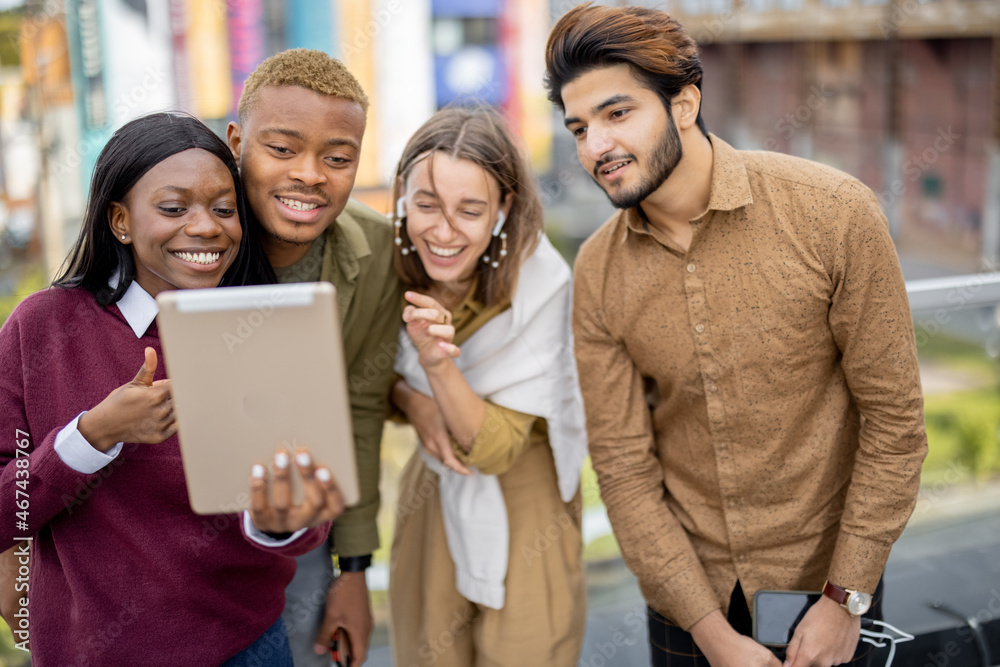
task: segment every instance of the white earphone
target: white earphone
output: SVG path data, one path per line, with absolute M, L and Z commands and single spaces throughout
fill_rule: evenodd
M 492 236 L 496 237 L 500 235 L 503 226 L 506 220 L 505 214 L 503 210 L 499 210 L 497 221 L 492 231 Z

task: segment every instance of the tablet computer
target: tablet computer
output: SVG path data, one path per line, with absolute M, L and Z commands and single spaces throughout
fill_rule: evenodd
M 335 288 L 329 282 L 165 291 L 158 294 L 159 312 L 157 319 L 164 359 L 171 386 L 181 452 L 191 507 L 198 514 L 232 513 L 249 508 L 249 474 L 254 463 L 263 463 L 272 471 L 274 454 L 282 445 L 293 455 L 298 447 L 307 447 L 316 463 L 330 468 L 348 506 L 359 501 L 359 493 L 349 397 Z M 302 502 L 301 482 L 294 465 L 291 477 L 295 502 Z

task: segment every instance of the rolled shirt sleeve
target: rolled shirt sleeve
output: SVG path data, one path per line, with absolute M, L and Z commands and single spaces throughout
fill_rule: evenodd
M 499 406 L 489 401 L 485 401 L 484 421 L 467 453 L 452 437 L 452 448 L 457 458 L 466 465 L 478 469 L 481 473 L 489 475 L 499 475 L 508 471 L 514 464 L 530 443 L 532 428 L 538 418 L 534 416 Z

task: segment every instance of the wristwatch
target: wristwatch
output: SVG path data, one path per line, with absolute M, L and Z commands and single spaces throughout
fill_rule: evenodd
M 338 556 L 337 563 L 337 569 L 341 572 L 362 572 L 366 569 L 371 566 L 372 556 L 368 555 L 348 557 L 342 556 Z
M 871 604 L 871 595 L 860 591 L 843 588 L 827 581 L 824 586 L 822 593 L 829 598 L 836 602 L 846 610 L 849 615 L 856 617 L 864 614 L 869 608 Z

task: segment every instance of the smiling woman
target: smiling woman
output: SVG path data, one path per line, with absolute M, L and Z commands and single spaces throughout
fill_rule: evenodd
M 397 270 L 409 288 L 396 370 L 400 376 L 391 397 L 417 431 L 421 444 L 402 473 L 389 581 L 396 663 L 461 667 L 474 664 L 576 665 L 585 621 L 579 478 L 587 443 L 569 325 L 570 269 L 542 233 L 542 212 L 527 165 L 497 115 L 489 110 L 452 108 L 437 112 L 409 141 L 397 170 Z
M 162 290 L 217 286 L 226 270 L 236 257 L 243 235 L 237 211 L 236 194 L 233 177 L 216 157 L 201 148 L 192 148 L 167 158 L 144 175 L 121 202 L 112 202 L 109 213 L 110 225 L 123 244 L 131 244 L 135 259 L 137 283 L 153 298 Z
M 497 115 L 485 109 L 449 108 L 434 115 L 411 138 L 398 165 L 394 191 L 400 254 L 395 257 L 397 270 L 405 283 L 419 289 L 447 290 L 460 300 L 474 282 L 474 298 L 490 306 L 508 300 L 515 286 L 522 257 L 537 246 L 542 230 L 542 212 L 529 169 Z M 438 261 L 469 247 L 459 260 Z
M 194 117 L 156 113 L 128 123 L 113 135 L 97 160 L 84 226 L 63 273 L 51 288 L 25 298 L 0 329 L 0 433 L 19 437 L 0 436 L 0 515 L 19 519 L 0 524 L 0 550 L 31 541 L 29 614 L 33 664 L 226 664 L 247 652 L 266 650 L 270 665 L 292 664 L 282 619 L 285 587 L 295 571 L 294 557 L 322 544 L 344 503 L 328 468 L 316 466 L 304 450 L 276 454 L 272 504 L 263 465 L 247 471 L 247 498 L 233 501 L 251 509 L 238 515 L 205 518 L 190 511 L 168 380 L 162 366 L 155 297 L 160 291 L 271 282 L 274 278 L 247 218 L 236 162 L 225 143 Z M 299 506 L 286 501 L 291 466 L 296 465 L 307 495 Z
M 222 244 L 216 237 L 225 236 L 228 252 L 223 263 L 209 268 L 208 275 L 185 287 L 248 284 L 274 282 L 273 274 L 261 248 L 256 230 L 248 230 L 243 188 L 237 168 L 225 144 L 194 118 L 170 114 L 154 114 L 133 121 L 120 129 L 98 157 L 103 170 L 95 170 L 82 232 L 69 257 L 67 267 L 53 284 L 64 287 L 82 287 L 93 294 L 103 306 L 120 301 L 134 279 L 141 274 L 149 276 L 155 273 L 139 267 L 131 233 L 136 226 L 133 213 L 152 223 L 154 216 L 182 222 L 158 223 L 160 230 L 173 227 L 178 234 L 192 219 L 207 215 L 205 229 L 190 228 L 194 236 Z M 187 251 L 204 247 L 203 240 L 192 246 L 175 235 L 176 250 Z M 199 178 L 211 175 L 213 186 L 202 186 Z M 228 217 L 222 212 L 232 209 Z

